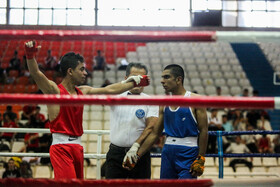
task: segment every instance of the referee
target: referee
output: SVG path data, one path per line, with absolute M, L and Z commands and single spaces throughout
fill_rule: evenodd
M 106 179 L 149 179 L 151 176 L 151 163 L 150 152 L 148 152 L 140 158 L 135 167 L 131 170 L 126 169 L 122 167 L 123 161 L 128 157 L 130 160 L 133 157 L 137 156 L 137 152 L 140 146 L 144 141 L 146 137 L 150 134 L 158 118 L 158 114 L 159 108 L 155 106 L 133 105 L 111 106 L 110 117 L 110 137 L 111 143 L 106 158 L 105 175 Z M 147 75 L 148 71 L 146 66 L 140 63 L 129 63 L 126 69 L 126 74 L 125 79 L 127 79 L 131 76 L 143 75 Z M 142 93 L 144 88 L 142 87 L 136 87 L 119 95 L 122 96 L 134 96 L 138 95 L 143 96 L 149 96 L 146 94 Z

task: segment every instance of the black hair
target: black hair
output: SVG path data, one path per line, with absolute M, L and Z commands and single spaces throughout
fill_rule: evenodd
M 67 74 L 67 70 L 70 68 L 74 70 L 78 65 L 80 61 L 82 63 L 84 62 L 84 58 L 80 54 L 76 54 L 73 52 L 68 52 L 70 53 L 66 53 L 62 58 L 60 63 L 61 73 L 62 71 L 62 75 L 64 78 Z
M 6 110 L 12 111 L 10 110 L 12 110 L 12 106 L 11 105 L 7 105 Z
M 180 77 L 182 77 L 182 84 L 184 84 L 184 71 L 182 67 L 180 65 L 176 64 L 169 64 L 171 65 L 167 65 L 164 69 L 165 70 L 170 70 L 170 72 L 175 78 Z
M 131 72 L 131 68 L 134 67 L 138 69 L 145 69 L 146 73 L 146 76 L 148 74 L 148 70 L 146 66 L 143 64 L 141 63 L 131 62 L 127 65 L 126 70 L 126 76 L 129 76 Z
M 259 91 L 257 90 L 253 90 L 253 94 L 254 94 L 258 95 L 259 93 Z

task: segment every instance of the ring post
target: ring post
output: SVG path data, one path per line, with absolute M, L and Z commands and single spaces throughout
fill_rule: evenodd
M 97 164 L 96 171 L 96 175 L 97 179 L 101 179 L 101 158 L 97 158 L 97 161 L 96 166 Z M 98 134 L 97 149 L 97 154 L 101 154 L 102 146 L 102 134 Z
M 217 133 L 218 139 L 217 137 L 218 145 L 218 149 L 219 165 L 219 178 L 223 178 L 223 146 L 222 135 L 222 131 L 217 131 Z

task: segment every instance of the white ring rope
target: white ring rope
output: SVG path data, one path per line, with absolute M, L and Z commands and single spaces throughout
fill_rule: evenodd
M 96 175 L 97 179 L 101 179 L 101 159 L 105 159 L 106 158 L 106 154 L 101 154 L 101 150 L 102 138 L 101 136 L 106 134 L 110 134 L 110 130 L 84 130 L 84 134 L 95 134 L 98 136 L 97 143 L 97 154 L 84 154 L 84 158 L 95 159 L 97 159 L 96 168 Z M 33 128 L 0 128 L 0 132 L 10 132 L 29 133 L 51 133 L 50 130 L 51 129 Z M 20 153 L 4 152 L 0 152 L 0 156 L 9 157 L 14 157 L 12 156 L 21 157 L 49 157 L 49 153 Z
M 280 97 L 275 97 L 275 109 L 280 109 Z
M 29 133 L 50 133 L 50 129 L 34 128 L 2 128 L 1 126 L 0 131 L 1 132 L 12 132 Z M 84 130 L 84 134 L 98 134 L 96 135 L 110 134 L 110 130 Z

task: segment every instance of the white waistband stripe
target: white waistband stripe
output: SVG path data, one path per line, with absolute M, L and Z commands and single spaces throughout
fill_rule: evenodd
M 196 147 L 198 146 L 197 142 L 198 138 L 196 137 L 186 137 L 182 138 L 172 137 L 167 137 L 165 144 L 175 145 L 179 145 L 192 147 Z
M 81 146 L 81 137 L 76 137 L 63 134 L 59 133 L 53 133 L 52 136 L 53 140 L 52 145 L 59 144 L 80 144 Z

